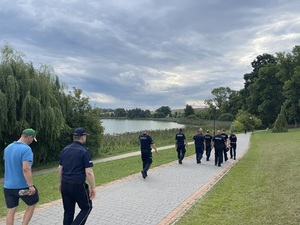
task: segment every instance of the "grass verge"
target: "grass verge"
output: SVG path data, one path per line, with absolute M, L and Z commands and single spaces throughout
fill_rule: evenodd
M 179 225 L 220 224 L 224 225 L 241 224 L 273 224 L 300 224 L 300 193 L 299 189 L 300 185 L 300 175 L 299 171 L 300 163 L 300 146 L 299 129 L 295 129 L 285 133 L 277 133 L 265 132 L 257 133 L 251 137 L 251 146 L 249 151 L 237 165 L 227 174 L 175 224 Z

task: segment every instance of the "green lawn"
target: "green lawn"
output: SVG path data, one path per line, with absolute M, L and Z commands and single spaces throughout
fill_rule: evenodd
M 280 133 L 262 132 L 252 135 L 251 140 L 251 146 L 248 152 L 240 162 L 226 175 L 175 224 L 177 225 L 221 224 L 224 225 L 241 224 L 245 225 L 270 224 L 300 224 L 300 129 L 293 129 L 286 133 Z

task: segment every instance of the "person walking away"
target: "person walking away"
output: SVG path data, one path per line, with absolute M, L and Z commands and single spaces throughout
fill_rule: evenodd
M 185 134 L 184 135 L 183 130 L 184 129 L 180 128 L 178 133 L 175 136 L 176 144 L 175 142 L 175 147 L 177 152 L 177 156 L 179 164 L 182 164 L 182 162 L 184 158 L 186 152 L 186 148 L 187 144 Z
M 156 146 L 150 135 L 148 135 L 148 131 L 146 129 L 139 137 L 141 153 L 142 164 L 143 168 L 141 172 L 142 173 L 142 177 L 145 179 L 148 175 L 147 173 L 152 163 L 152 148 L 154 149 L 157 154 L 158 152 Z
M 88 217 L 92 209 L 92 201 L 96 196 L 96 189 L 94 174 L 92 167 L 93 167 L 93 164 L 90 153 L 86 147 L 84 147 L 84 143 L 86 143 L 87 135 L 89 135 L 84 128 L 75 128 L 73 135 L 73 142 L 62 150 L 59 157 L 58 175 L 59 179 L 59 186 L 58 188 L 61 193 L 63 204 L 64 212 L 63 225 L 81 225 L 85 224 Z M 79 207 L 80 211 L 74 219 L 75 207 L 76 203 Z M 87 178 L 90 188 L 86 182 Z
M 211 153 L 211 142 L 213 137 L 210 135 L 210 131 L 208 129 L 204 137 L 205 141 L 206 158 L 206 161 L 210 161 L 209 160 Z
M 227 152 L 229 149 L 228 139 L 228 135 L 226 134 L 224 129 L 223 129 L 221 134 L 225 141 L 224 150 L 223 148 L 224 160 L 227 161 L 228 159 Z M 223 158 L 222 159 L 223 161 Z
M 199 163 L 200 165 L 201 161 L 203 155 L 204 147 L 204 141 L 205 141 L 203 136 L 202 133 L 202 128 L 200 128 L 197 133 L 197 134 L 193 136 L 195 147 L 196 157 L 196 161 L 198 165 Z
M 34 212 L 35 207 L 39 200 L 38 188 L 33 184 L 33 180 L 31 168 L 33 163 L 34 156 L 32 150 L 29 145 L 34 141 L 36 142 L 36 131 L 30 128 L 23 130 L 18 141 L 16 141 L 8 145 L 4 150 L 4 165 L 5 169 L 4 178 L 4 189 L 3 187 L 5 201 L 7 206 L 8 210 L 6 218 L 6 225 L 13 225 L 16 211 L 20 199 L 28 206 L 24 214 L 22 224 L 25 225 L 29 224 L 30 221 Z
M 231 160 L 233 157 L 235 161 L 236 159 L 236 153 L 237 141 L 237 137 L 232 130 L 230 133 L 229 139 L 230 143 L 230 154 Z
M 219 130 L 217 130 L 217 134 L 213 137 L 212 142 L 213 140 L 213 146 L 215 150 L 215 165 L 221 167 L 222 161 L 223 163 L 222 156 L 224 150 L 225 142 L 226 144 L 225 140 L 221 134 L 221 131 Z

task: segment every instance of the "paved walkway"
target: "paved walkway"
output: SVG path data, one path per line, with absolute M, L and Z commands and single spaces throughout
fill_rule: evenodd
M 175 161 L 159 167 L 150 169 L 147 178 L 143 179 L 140 173 L 97 187 L 97 196 L 93 203 L 94 207 L 88 219 L 87 224 L 122 225 L 155 225 L 172 224 L 190 208 L 194 202 L 200 198 L 233 166 L 241 159 L 248 149 L 251 134 L 237 134 L 238 139 L 237 148 L 237 160 L 230 159 L 219 167 L 214 166 L 214 153 L 209 161 L 202 160 L 202 164 L 196 164 L 195 155 L 185 158 L 182 165 Z M 39 225 L 49 225 L 62 224 L 63 216 L 63 208 L 61 199 L 47 204 L 39 205 L 36 209 L 30 224 Z M 19 213 L 16 217 L 15 225 L 21 225 L 23 213 Z M 140 153 L 130 153 L 122 156 L 116 156 L 116 158 L 132 156 Z M 0 224 L 4 224 L 4 218 L 1 219 Z M 108 158 L 102 160 L 112 160 L 112 158 Z M 188 150 L 192 150 L 191 146 Z

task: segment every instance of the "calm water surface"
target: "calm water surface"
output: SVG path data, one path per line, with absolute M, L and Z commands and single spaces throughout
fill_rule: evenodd
M 172 122 L 153 121 L 147 120 L 128 120 L 108 119 L 101 119 L 103 127 L 105 128 L 104 133 L 107 134 L 121 133 L 132 132 L 136 132 L 145 130 L 160 130 L 167 129 L 180 128 L 184 128 L 184 125 Z

